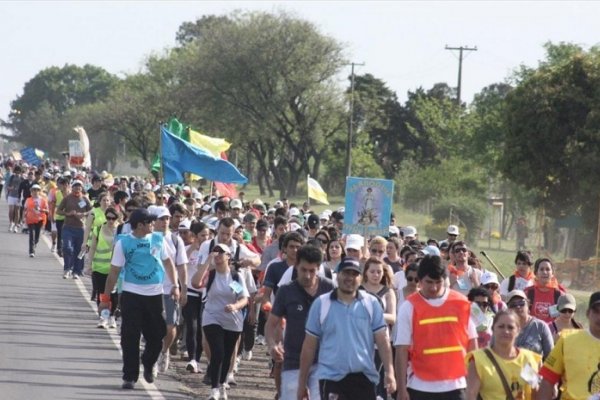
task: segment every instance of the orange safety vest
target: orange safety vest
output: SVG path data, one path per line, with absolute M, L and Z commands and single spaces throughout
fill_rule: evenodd
M 410 361 L 414 372 L 417 377 L 425 381 L 435 381 L 457 379 L 466 376 L 466 369 L 464 358 L 469 341 L 468 334 L 468 326 L 470 315 L 470 304 L 467 298 L 458 291 L 450 290 L 447 298 L 443 305 L 436 307 L 430 305 L 418 292 L 411 295 L 406 299 L 413 305 L 412 327 L 413 331 L 413 342 L 410 352 Z
M 35 211 L 35 207 L 34 198 L 30 197 L 26 199 L 24 207 L 27 211 L 26 218 L 26 224 L 35 224 L 42 221 L 42 225 L 46 225 L 47 216 L 45 212 L 39 211 Z M 42 197 L 39 197 L 39 210 L 48 210 L 48 205 L 46 199 Z

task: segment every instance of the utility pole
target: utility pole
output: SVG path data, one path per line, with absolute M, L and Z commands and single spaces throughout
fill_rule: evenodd
M 447 44 L 445 47 L 446 50 L 459 50 L 459 64 L 458 73 L 457 96 L 457 103 L 460 107 L 461 103 L 461 89 L 462 75 L 462 71 L 463 51 L 477 51 L 477 47 L 459 46 L 461 47 L 449 47 Z
M 346 177 L 351 176 L 351 168 L 352 158 L 351 153 L 352 149 L 353 127 L 353 120 L 354 98 L 354 70 L 355 66 L 364 66 L 366 63 L 353 63 L 347 65 L 351 65 L 351 85 L 350 108 L 350 113 L 348 134 L 346 150 Z

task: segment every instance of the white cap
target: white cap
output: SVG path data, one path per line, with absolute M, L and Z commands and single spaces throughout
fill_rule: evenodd
M 456 236 L 460 235 L 458 226 L 454 225 L 449 225 L 447 229 L 447 233 L 451 235 L 456 235 Z
M 364 244 L 364 237 L 358 234 L 350 234 L 346 236 L 346 240 L 345 249 L 349 249 L 360 250 L 363 248 Z
M 417 229 L 413 226 L 407 226 L 402 228 L 402 232 L 404 233 L 404 237 L 412 237 L 412 238 L 416 237 L 417 233 Z
M 291 208 L 290 208 L 288 213 L 290 218 L 291 217 L 298 216 L 300 214 L 300 210 L 298 208 L 294 207 L 293 207 Z
M 389 227 L 389 234 L 391 235 L 395 235 L 399 236 L 400 234 L 400 230 L 397 226 L 391 225 Z
M 156 217 L 158 219 L 163 217 L 168 216 L 170 217 L 171 215 L 168 208 L 165 206 L 157 206 L 153 205 L 148 207 L 148 212 L 152 215 Z
M 301 230 L 301 226 L 295 222 L 291 222 L 289 225 L 289 228 L 290 232 L 294 232 L 299 230 L 300 228 Z
M 321 220 L 329 220 L 330 216 L 331 215 L 325 212 L 321 212 L 323 213 L 320 213 L 319 218 Z
M 180 223 L 178 227 L 178 230 L 189 230 L 191 226 L 191 221 L 188 219 L 183 219 Z
M 493 272 L 489 271 L 485 271 L 482 275 L 480 281 L 481 281 L 481 285 L 485 285 L 493 283 L 499 285 L 499 283 L 497 275 Z
M 440 251 L 438 247 L 434 245 L 429 245 L 420 250 L 424 255 L 437 256 L 439 257 L 441 255 Z
M 279 200 L 278 200 L 274 203 L 274 207 L 276 208 L 280 208 L 283 207 L 283 202 Z
M 242 209 L 243 207 L 242 203 L 240 199 L 232 199 L 230 202 L 230 208 L 232 209 L 239 208 L 237 209 Z

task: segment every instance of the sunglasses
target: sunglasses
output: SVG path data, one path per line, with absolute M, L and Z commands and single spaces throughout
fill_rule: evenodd
M 560 313 L 564 313 L 573 314 L 574 312 L 574 310 L 568 309 L 565 308 L 565 309 L 560 310 Z
M 511 303 L 509 303 L 508 306 L 510 308 L 521 308 L 526 306 L 527 304 L 528 303 L 524 300 L 520 300 L 522 301 L 518 301 Z
M 107 221 L 114 221 L 118 219 L 117 217 L 113 216 L 107 216 L 105 217 Z
M 370 249 L 370 252 L 376 254 L 384 254 L 385 252 L 384 250 Z
M 407 282 L 417 282 L 420 280 L 416 277 L 406 277 Z
M 496 284 L 487 284 L 485 285 L 484 286 L 484 287 L 490 289 L 494 289 L 492 290 L 498 289 L 499 286 Z
M 474 302 L 482 309 L 488 308 L 491 305 L 487 302 Z
M 226 252 L 223 249 L 219 248 L 215 248 L 212 252 L 214 253 L 223 254 Z
M 468 249 L 467 248 L 456 248 L 454 249 L 454 253 L 466 252 L 464 253 L 468 252 Z
M 328 244 L 328 240 L 326 239 L 321 238 L 317 238 L 317 240 L 319 240 L 322 244 L 326 245 L 324 244 Z

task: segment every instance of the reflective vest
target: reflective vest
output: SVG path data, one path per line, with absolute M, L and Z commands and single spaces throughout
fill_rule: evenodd
M 418 292 L 411 295 L 406 299 L 413 305 L 412 327 L 413 331 L 413 344 L 410 350 L 410 361 L 414 372 L 417 377 L 425 381 L 436 381 L 456 379 L 466 376 L 466 369 L 464 358 L 468 344 L 468 326 L 470 315 L 470 304 L 465 296 L 456 291 L 448 289 L 449 293 L 445 302 L 439 307 L 431 306 Z
M 61 190 L 56 190 L 55 194 L 56 208 L 60 205 L 64 197 L 64 196 Z M 59 214 L 55 212 L 54 219 L 58 221 L 62 221 L 66 218 L 65 217 L 64 215 L 59 215 Z
M 110 270 L 111 266 L 112 247 L 112 243 L 107 242 L 104 235 L 102 234 L 100 229 L 96 229 L 95 235 L 97 238 L 96 250 L 92 262 L 92 270 L 99 273 L 104 274 L 108 274 Z
M 94 217 L 92 225 L 92 231 L 94 231 L 96 227 L 97 228 L 101 227 L 106 221 L 106 219 L 105 212 L 99 207 L 97 207 L 92 209 L 92 211 L 94 215 Z

